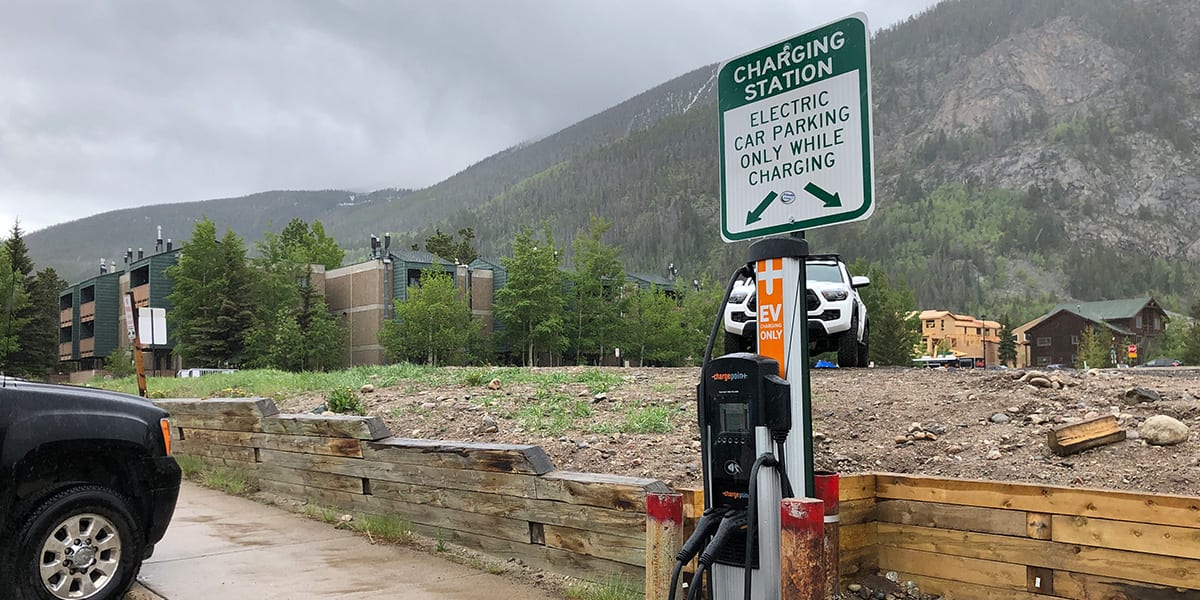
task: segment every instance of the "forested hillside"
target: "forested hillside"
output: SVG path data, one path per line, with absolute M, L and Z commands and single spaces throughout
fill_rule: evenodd
M 1016 321 L 1063 299 L 1094 300 L 1152 293 L 1171 309 L 1190 305 L 1200 282 L 1200 152 L 1195 144 L 1200 100 L 1200 3 L 1183 0 L 951 0 L 875 35 L 871 45 L 878 211 L 869 221 L 808 232 L 814 250 L 877 262 L 911 286 L 920 305 L 997 316 L 1008 311 Z M 716 114 L 712 64 L 675 79 L 551 136 L 501 152 L 430 188 L 412 192 L 386 191 L 348 202 L 349 192 L 303 192 L 111 213 L 28 235 L 31 254 L 69 276 L 64 260 L 90 264 L 100 256 L 118 256 L 130 239 L 151 237 L 156 223 L 181 232 L 202 213 L 254 241 L 270 223 L 277 228 L 291 218 L 318 219 L 354 256 L 370 233 L 396 232 L 405 246 L 423 241 L 438 227 L 447 232 L 472 226 L 484 255 L 506 255 L 517 228 L 547 222 L 570 260 L 570 241 L 594 213 L 614 223 L 605 241 L 621 245 L 627 270 L 661 273 L 673 262 L 682 278 L 722 278 L 744 255 L 746 245 L 719 242 Z M 102 236 L 108 246 L 93 247 L 91 236 Z

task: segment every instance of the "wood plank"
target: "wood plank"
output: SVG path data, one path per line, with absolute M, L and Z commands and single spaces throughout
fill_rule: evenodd
M 364 457 L 375 461 L 509 473 L 544 474 L 554 470 L 554 465 L 541 447 L 534 445 L 490 444 L 471 442 L 410 439 L 392 437 L 365 444 Z
M 269 433 L 329 437 L 355 438 L 363 440 L 379 440 L 392 435 L 380 417 L 370 416 L 298 414 L 281 414 L 263 419 L 262 424 L 262 431 Z
M 261 432 L 263 418 L 255 416 L 207 416 L 185 415 L 171 415 L 170 421 L 173 426 L 197 429 L 206 429 L 249 432 Z
M 1173 587 L 1165 587 L 1102 576 L 1092 575 L 1062 571 L 1054 571 L 1055 594 L 1062 597 L 1084 600 L 1200 600 L 1200 590 L 1185 590 Z
M 257 478 L 321 488 L 355 494 L 364 494 L 363 479 L 361 478 L 288 468 L 282 466 L 263 463 L 259 465 L 255 474 Z
M 544 524 L 545 546 L 624 563 L 635 566 L 644 566 L 646 558 L 645 540 L 644 533 L 640 545 L 632 538 L 609 535 L 584 529 L 570 528 Z
M 1179 496 L 1160 494 L 1143 494 L 1108 490 L 940 478 L 895 474 L 876 474 L 877 494 L 882 499 L 901 499 L 1027 511 L 1051 514 L 1073 515 L 1157 524 L 1200 528 L 1200 497 Z
M 1026 567 L 1022 565 L 885 546 L 879 546 L 879 570 L 894 571 L 932 577 L 950 577 L 959 582 L 1013 590 L 1026 591 Z
M 280 414 L 274 400 L 267 398 L 211 398 L 209 399 L 169 399 L 153 400 L 154 404 L 174 416 L 179 415 L 186 415 L 204 417 L 266 417 Z
M 1054 453 L 1060 456 L 1066 456 L 1089 449 L 1126 440 L 1126 431 L 1119 426 L 1115 415 L 1105 415 L 1081 421 L 1057 426 L 1047 432 L 1047 444 Z
M 359 439 L 345 438 L 334 438 L 263 433 L 253 433 L 183 428 L 184 439 L 189 440 L 228 445 L 253 447 L 286 451 L 362 458 L 362 443 Z
M 555 500 L 572 504 L 602 507 L 641 513 L 645 513 L 645 496 L 647 492 L 666 493 L 672 489 L 660 480 L 613 475 L 559 471 L 554 471 L 537 478 L 535 488 L 537 498 Z
M 432 467 L 340 457 L 307 454 L 264 449 L 259 452 L 263 462 L 297 468 L 400 483 L 409 483 L 431 488 L 443 488 L 527 497 L 535 497 L 535 476 L 527 475 Z
M 879 523 L 877 533 L 879 545 L 1025 565 L 1114 577 L 1149 583 L 1192 589 L 1200 585 L 1200 561 L 1117 550 L 990 534 L 944 530 L 908 525 Z
M 841 476 L 839 479 L 839 501 L 844 502 L 848 501 L 872 498 L 876 498 L 876 475 L 872 473 L 866 473 L 864 474 L 856 474 Z
M 549 547 L 511 541 L 471 532 L 443 530 L 414 523 L 413 529 L 425 536 L 435 538 L 440 535 L 447 541 L 480 551 L 502 559 L 514 558 L 534 568 L 597 582 L 605 581 L 613 577 L 619 577 L 639 589 L 644 583 L 644 568 L 619 562 Z
M 839 501 L 839 520 L 842 526 L 851 525 L 874 521 L 876 520 L 877 502 L 872 498 L 847 501 Z
M 965 583 L 953 580 L 907 573 L 898 573 L 902 581 L 911 580 L 917 583 L 923 593 L 936 595 L 945 600 L 1061 600 L 1060 596 L 1047 595 L 998 587 Z
M 698 519 L 703 514 L 704 508 L 704 492 L 702 487 L 676 487 L 675 490 L 683 495 L 683 506 L 684 510 L 685 528 L 688 521 Z M 691 534 L 689 530 L 685 535 Z
M 439 489 L 419 484 L 409 484 L 372 480 L 372 494 L 381 498 L 512 518 L 558 526 L 590 530 L 612 536 L 630 538 L 624 543 L 644 548 L 645 538 L 645 518 L 643 514 L 593 507 L 571 505 L 559 502 L 505 495 L 456 490 Z
M 1052 520 L 1054 516 L 1046 514 L 1029 512 L 1031 513 L 1026 513 L 1026 536 L 1035 539 L 1044 540 L 1048 540 L 1052 539 Z
M 1055 515 L 1052 522 L 1053 540 L 1059 542 L 1125 550 L 1185 558 L 1200 559 L 1200 529 L 1167 526 Z
M 967 531 L 973 531 L 1006 535 L 1025 536 L 1027 528 L 1027 517 L 1025 512 L 902 500 L 884 500 L 876 504 L 876 519 L 882 522 Z
M 254 448 L 238 446 L 229 446 L 217 444 L 200 443 L 189 440 L 181 440 L 173 442 L 173 452 L 186 455 L 211 458 L 224 458 L 253 463 L 255 462 L 255 452 Z
M 878 553 L 876 531 L 877 523 L 872 522 L 855 525 L 843 526 L 839 527 L 839 561 L 842 583 L 853 583 L 855 578 L 875 573 L 878 569 Z
M 398 517 L 406 521 L 447 530 L 461 530 L 479 533 L 520 542 L 528 543 L 530 534 L 527 521 L 424 505 L 407 503 L 366 495 L 361 495 L 263 478 L 261 488 L 298 499 L 315 500 L 325 506 L 349 512 L 364 512 Z

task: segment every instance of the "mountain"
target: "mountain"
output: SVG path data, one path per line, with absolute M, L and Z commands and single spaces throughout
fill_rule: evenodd
M 910 284 L 922 306 L 1021 318 L 1063 299 L 1094 300 L 1154 293 L 1167 307 L 1186 307 L 1200 288 L 1200 155 L 1194 142 L 1200 122 L 1200 4 L 1187 0 L 949 0 L 875 35 L 871 44 L 877 181 L 877 212 L 869 221 L 808 232 L 813 250 L 877 261 Z M 622 247 L 627 269 L 660 273 L 673 262 L 683 276 L 720 278 L 744 256 L 746 244 L 720 243 L 714 64 L 690 72 L 553 135 L 498 153 L 430 188 L 413 191 L 392 190 L 351 198 L 351 192 L 276 192 L 244 198 L 119 211 L 49 228 L 26 237 L 33 259 L 72 274 L 60 265 L 118 256 L 139 227 L 166 224 L 178 239 L 201 213 L 255 241 L 269 224 L 277 229 L 290 218 L 319 219 L 348 249 L 362 248 L 369 233 L 397 232 L 402 245 L 421 241 L 434 230 L 473 226 L 484 254 L 503 255 L 516 228 L 547 223 L 570 257 L 569 241 L 594 213 L 614 222 L 608 240 Z M 55 240 L 73 240 L 68 252 Z

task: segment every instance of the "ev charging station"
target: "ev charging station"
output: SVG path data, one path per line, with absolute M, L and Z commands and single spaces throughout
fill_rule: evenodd
M 671 591 L 673 597 L 681 565 L 693 557 L 700 557 L 687 598 L 699 598 L 703 575 L 708 571 L 707 593 L 713 600 L 777 600 L 781 598 L 781 498 L 814 496 L 813 461 L 805 260 L 809 252 L 804 230 L 866 219 L 874 212 L 874 186 L 869 69 L 869 27 L 861 12 L 722 63 L 717 75 L 721 156 L 721 236 L 727 242 L 764 238 L 750 245 L 746 264 L 732 275 L 721 310 L 737 280 L 754 277 L 757 290 L 757 352 L 711 356 L 722 310 L 710 336 L 698 389 L 698 414 L 704 470 L 705 512 L 679 554 Z

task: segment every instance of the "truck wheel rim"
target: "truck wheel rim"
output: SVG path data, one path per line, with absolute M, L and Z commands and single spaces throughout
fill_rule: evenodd
M 71 515 L 53 528 L 44 541 L 39 557 L 38 567 L 41 580 L 47 591 L 55 597 L 64 600 L 83 600 L 97 595 L 113 581 L 120 565 L 121 551 L 121 539 L 116 526 L 105 517 L 92 513 Z

